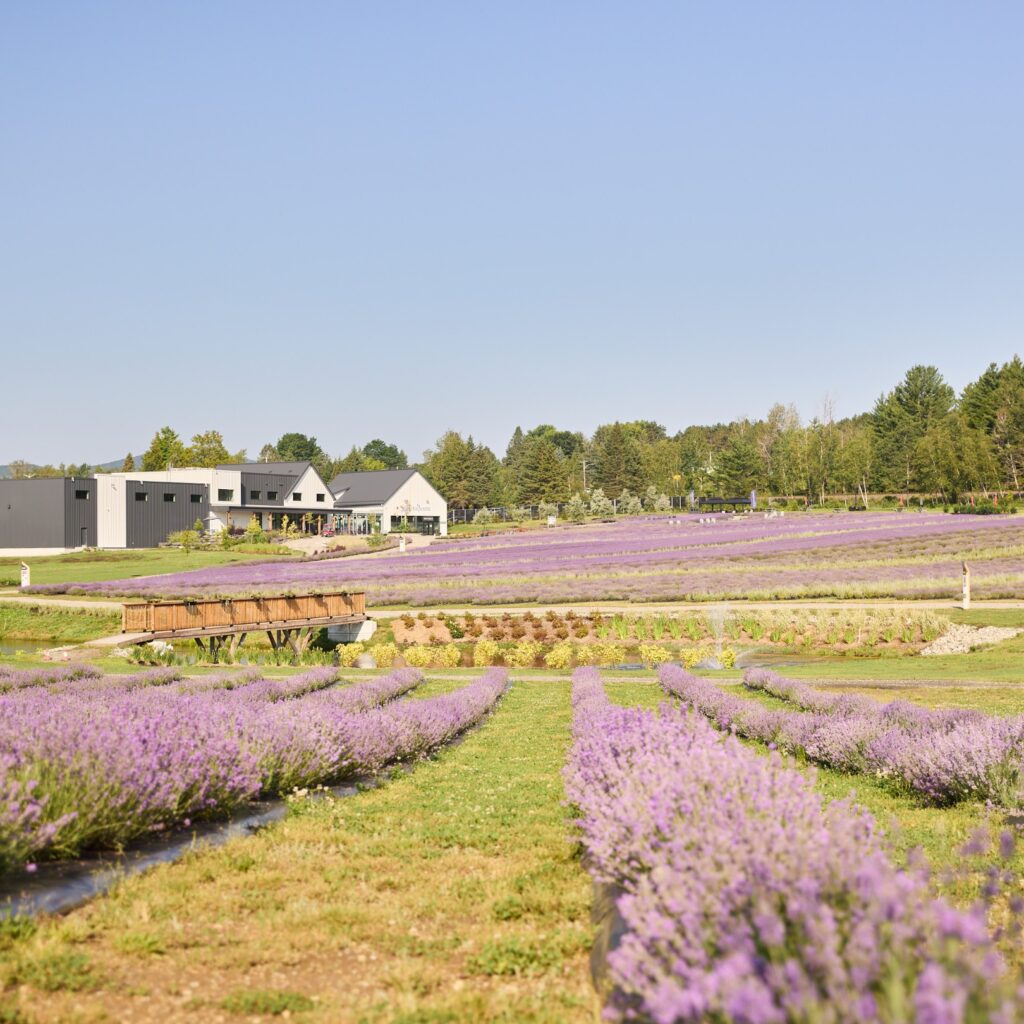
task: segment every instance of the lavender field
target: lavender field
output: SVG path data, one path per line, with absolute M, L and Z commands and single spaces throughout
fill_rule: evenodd
M 376 773 L 392 762 L 417 757 L 443 744 L 481 718 L 496 702 L 506 687 L 505 670 L 492 669 L 456 691 L 416 700 L 401 700 L 424 681 L 418 669 L 401 669 L 369 681 L 344 685 L 336 668 L 318 668 L 283 679 L 263 679 L 253 671 L 185 680 L 175 669 L 156 669 L 129 676 L 107 676 L 89 667 L 70 666 L 47 670 L 0 669 L 0 871 L 29 866 L 39 857 L 69 857 L 91 849 L 117 847 L 156 831 L 226 814 L 256 798 Z
M 225 566 L 144 578 L 35 587 L 34 591 L 137 597 L 219 596 L 342 589 L 363 590 L 372 605 L 504 604 L 522 602 L 655 601 L 819 597 L 871 597 L 922 598 L 948 596 L 958 591 L 962 559 L 970 560 L 977 597 L 1024 597 L 1024 517 L 951 515 L 909 512 L 796 514 L 776 518 L 719 516 L 703 522 L 696 516 L 635 518 L 609 523 L 440 542 L 424 549 L 359 559 L 325 560 L 283 564 L 279 561 Z

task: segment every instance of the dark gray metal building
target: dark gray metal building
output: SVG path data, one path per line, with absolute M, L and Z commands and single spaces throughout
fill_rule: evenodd
M 126 546 L 130 548 L 155 547 L 167 540 L 169 534 L 191 528 L 198 520 L 204 529 L 210 508 L 209 489 L 206 484 L 128 480 L 125 489 L 125 512 Z
M 0 548 L 25 549 L 66 549 L 97 545 L 97 521 L 96 480 L 91 478 L 35 478 L 23 480 L 0 480 Z

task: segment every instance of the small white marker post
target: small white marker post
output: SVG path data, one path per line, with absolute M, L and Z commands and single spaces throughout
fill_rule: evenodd
M 399 540 L 399 547 L 400 553 L 404 553 L 406 549 L 406 538 L 404 535 L 400 535 Z
M 970 592 L 970 570 L 968 565 L 965 560 L 962 564 L 962 608 L 965 610 L 969 609 L 971 597 Z
M 20 579 L 21 581 L 20 586 L 23 588 L 30 586 L 30 578 L 31 572 L 30 567 L 27 563 L 23 562 L 20 565 Z

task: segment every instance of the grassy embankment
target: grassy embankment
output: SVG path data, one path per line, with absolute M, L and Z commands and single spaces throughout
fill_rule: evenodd
M 278 555 L 268 545 L 252 546 L 245 552 L 232 549 L 196 550 L 187 553 L 177 548 L 164 548 L 121 550 L 90 550 L 58 555 L 25 558 L 0 558 L 0 581 L 7 581 L 10 586 L 18 586 L 20 565 L 23 560 L 30 566 L 32 584 L 75 582 L 83 583 L 173 573 L 248 561 L 260 557 L 289 557 L 299 555 L 292 549 L 284 547 Z M 260 551 L 253 551 L 252 547 L 261 547 Z
M 121 627 L 120 614 L 102 609 L 74 608 L 0 602 L 0 642 L 23 640 L 47 640 L 56 644 L 79 643 L 118 632 Z
M 427 1024 L 461 1021 L 593 1021 L 594 1009 L 587 967 L 589 882 L 572 850 L 560 775 L 569 739 L 569 686 L 519 682 L 504 699 L 490 720 L 460 743 L 378 789 L 340 800 L 304 801 L 282 822 L 258 834 L 127 881 L 117 891 L 66 917 L 31 927 L 7 927 L 6 949 L 0 948 L 7 1002 L 33 1021 L 131 1021 L 144 1022 L 267 1020 L 286 1009 L 301 1021 Z M 454 683 L 431 682 L 433 693 Z

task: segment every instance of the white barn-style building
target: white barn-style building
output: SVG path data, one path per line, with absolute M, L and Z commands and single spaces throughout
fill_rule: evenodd
M 341 473 L 331 480 L 330 487 L 334 495 L 334 509 L 341 518 L 338 525 L 339 532 L 367 532 L 372 517 L 377 518 L 382 534 L 401 530 L 447 536 L 447 504 L 445 498 L 415 469 L 397 469 L 362 472 Z

